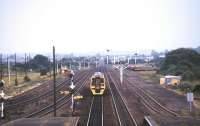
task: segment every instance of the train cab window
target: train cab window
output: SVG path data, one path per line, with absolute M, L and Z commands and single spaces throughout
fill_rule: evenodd
M 92 85 L 95 85 L 96 81 L 96 79 L 94 78 L 92 78 Z
M 102 81 L 102 78 L 98 78 L 100 77 L 96 78 L 93 78 L 92 81 L 92 85 L 94 85 L 102 83 L 103 79 Z
M 103 78 L 100 79 L 102 84 L 103 82 L 104 84 L 104 79 Z

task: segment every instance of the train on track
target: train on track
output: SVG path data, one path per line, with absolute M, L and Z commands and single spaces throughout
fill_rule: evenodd
M 92 76 L 90 82 L 90 89 L 93 95 L 103 95 L 105 91 L 106 86 L 105 85 L 105 78 L 103 73 L 99 72 L 95 72 Z

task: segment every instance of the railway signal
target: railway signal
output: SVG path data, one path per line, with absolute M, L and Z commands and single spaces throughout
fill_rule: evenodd
M 71 79 L 71 83 L 70 88 L 73 89 L 75 88 L 73 81 L 74 83 L 74 73 L 72 69 L 69 75 L 70 79 Z
M 2 80 L 0 82 L 0 96 L 1 110 L 1 118 L 4 118 L 5 117 L 4 110 L 5 112 L 4 107 L 5 94 L 3 89 L 4 87 L 5 82 Z
M 122 85 L 123 79 L 123 71 L 129 66 L 120 65 L 118 66 L 113 66 L 118 69 L 119 69 L 120 73 L 120 81 Z
M 70 86 L 71 92 L 70 91 L 71 95 L 72 104 L 71 105 L 72 113 L 73 115 L 74 109 L 74 88 L 75 88 L 74 84 L 73 80 L 74 82 L 74 74 L 73 69 L 70 74 L 71 82 Z

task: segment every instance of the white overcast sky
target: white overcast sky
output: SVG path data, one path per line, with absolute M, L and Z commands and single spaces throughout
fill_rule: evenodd
M 57 52 L 63 53 L 68 52 L 93 52 L 104 51 L 108 49 L 115 51 L 125 51 L 153 49 L 157 50 L 172 49 L 180 47 L 195 47 L 200 46 L 200 0 L 0 0 L 0 52 L 4 53 L 23 52 L 33 52 L 38 53 L 47 52 L 51 52 L 52 45 L 55 45 Z

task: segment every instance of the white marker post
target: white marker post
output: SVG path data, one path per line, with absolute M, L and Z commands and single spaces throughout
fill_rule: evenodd
M 96 69 L 98 64 L 97 62 L 97 58 L 95 62 L 96 62 Z
M 128 56 L 128 63 L 129 65 L 130 58 Z
M 137 63 L 137 58 L 136 58 L 138 54 L 137 53 L 133 54 L 135 55 L 134 60 L 135 58 L 135 66 Z
M 81 70 L 81 62 L 79 62 L 79 70 Z
M 107 66 L 109 63 L 109 51 L 111 50 L 107 49 L 106 52 L 107 50 Z
M 88 61 L 88 70 L 90 67 L 90 61 Z
M 113 62 L 114 66 L 116 62 L 116 57 L 114 55 Z
M 193 94 L 192 92 L 188 92 L 187 95 L 187 100 L 189 103 L 189 109 L 191 113 L 192 110 L 192 103 L 194 99 Z

